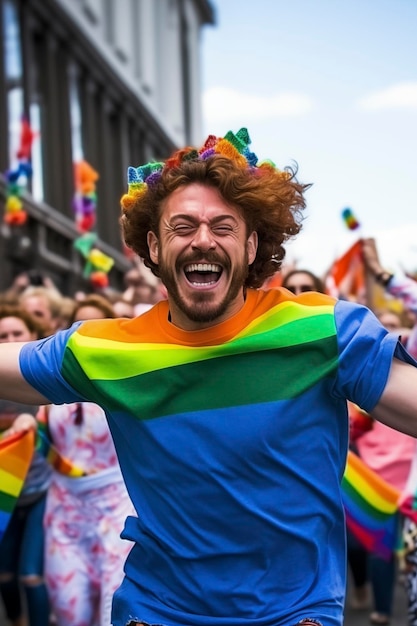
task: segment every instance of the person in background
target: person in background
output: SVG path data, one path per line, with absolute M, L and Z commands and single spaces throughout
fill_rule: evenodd
M 135 317 L 135 308 L 133 304 L 121 298 L 114 301 L 113 304 L 113 309 L 116 317 L 132 318 Z
M 18 274 L 13 280 L 11 285 L 3 294 L 6 301 L 10 303 L 14 303 L 19 300 L 24 291 L 30 287 L 43 287 L 54 292 L 59 295 L 59 291 L 50 277 L 43 272 L 36 269 L 29 269 L 31 270 L 24 271 Z
M 322 293 L 325 293 L 325 285 L 321 278 L 320 278 L 309 270 L 301 269 L 293 269 L 285 275 L 282 282 L 282 286 L 297 295 L 309 291 L 314 291 Z
M 115 313 L 112 304 L 107 298 L 99 294 L 88 294 L 81 300 L 75 303 L 73 308 L 71 317 L 68 320 L 68 327 L 76 321 L 94 319 L 115 318 Z
M 284 243 L 300 231 L 307 186 L 299 182 L 293 169 L 278 170 L 270 160 L 257 161 L 246 129 L 220 137 L 210 135 L 202 147 L 185 147 L 163 162 L 129 169 L 129 191 L 122 199 L 122 225 L 125 242 L 163 282 L 169 296 L 135 319 L 92 320 L 75 324 L 41 342 L 0 345 L 0 396 L 12 399 L 23 394 L 31 403 L 94 402 L 104 407 L 128 491 L 139 515 L 127 518 L 122 537 L 135 543 L 126 559 L 124 580 L 113 596 L 112 625 L 219 626 L 246 624 L 252 626 L 342 626 L 346 588 L 346 540 L 341 488 L 349 441 L 347 399 L 387 425 L 417 437 L 417 364 L 368 308 L 312 291 L 296 295 L 285 289 L 259 289 L 279 268 L 285 253 Z
M 132 268 L 125 273 L 124 280 L 126 288 L 122 295 L 123 300 L 132 304 L 134 308 L 135 315 L 138 315 L 148 310 L 156 303 L 162 299 L 166 299 L 166 294 L 165 289 L 160 280 L 145 265 L 142 260 L 138 259 Z
M 411 330 L 408 326 L 404 326 L 401 314 L 394 311 L 391 308 L 387 307 L 386 308 L 378 309 L 375 312 L 376 316 L 389 332 L 394 332 L 401 336 L 403 343 L 406 344 L 409 335 Z
M 46 336 L 54 333 L 61 327 L 61 304 L 62 297 L 56 289 L 43 286 L 29 286 L 23 291 L 18 300 L 20 305 L 42 325 Z
M 8 618 L 13 626 L 22 626 L 27 623 L 26 614 L 21 601 L 20 587 L 23 588 L 29 626 L 48 626 L 50 611 L 49 602 L 44 577 L 44 543 L 43 520 L 47 492 L 51 478 L 51 469 L 46 461 L 39 453 L 35 452 L 22 490 L 0 545 L 0 591 Z M 23 309 L 14 305 L 1 305 L 0 310 L 0 343 L 19 341 L 29 341 L 43 336 L 43 330 L 35 319 Z M 24 429 L 28 420 L 36 414 L 38 407 L 20 403 L 16 403 L 0 400 L 0 429 L 10 434 L 19 426 Z
M 61 296 L 60 300 L 59 309 L 60 309 L 59 316 L 59 320 L 57 323 L 57 329 L 63 329 L 68 328 L 71 319 L 72 319 L 76 303 L 75 299 L 71 297 L 67 296 Z
M 71 317 L 70 315 L 69 320 L 73 319 L 75 309 L 77 309 L 79 304 L 84 302 L 89 303 L 93 306 L 93 308 L 97 306 L 101 312 L 100 317 L 107 312 L 109 317 L 120 317 L 133 318 L 135 315 L 135 308 L 132 302 L 125 300 L 121 292 L 116 292 L 105 294 L 107 295 L 93 293 L 93 294 L 78 293 L 74 301 L 75 303 L 75 307 L 73 307 Z M 150 308 L 153 305 L 149 305 Z
M 410 469 L 404 485 L 400 503 L 400 510 L 404 518 L 402 533 L 404 548 L 401 564 L 404 575 L 405 587 L 407 592 L 408 620 L 409 626 L 417 626 L 417 517 L 416 513 L 417 507 L 416 497 L 417 491 L 417 452 L 412 459 Z M 414 323 L 411 329 L 398 329 L 407 348 L 407 350 L 417 359 L 417 282 L 400 271 L 393 272 L 385 268 L 381 261 L 375 238 L 363 239 L 363 257 L 365 265 L 378 284 L 382 286 L 387 294 L 402 301 Z
M 351 603 L 352 607 L 359 610 L 369 608 L 370 604 L 368 560 L 368 552 L 347 528 L 347 549 L 348 561 L 352 578 Z M 323 280 L 309 270 L 293 268 L 285 274 L 282 282 L 282 286 L 295 294 L 298 294 L 310 291 L 317 291 L 325 294 L 325 285 Z M 357 454 L 356 437 L 350 437 L 350 447 Z M 372 423 L 369 418 L 365 422 Z M 350 410 L 354 411 L 351 405 Z M 394 321 L 398 321 L 396 317 Z M 352 435 L 352 427 L 350 431 Z
M 96 403 L 84 402 L 67 404 L 45 406 L 39 410 L 38 419 L 57 452 L 83 475 L 77 477 L 64 474 L 60 466 L 55 468 L 47 499 L 45 518 L 45 576 L 52 608 L 59 626 L 109 626 L 112 596 L 123 579 L 123 566 L 132 544 L 119 539 L 126 517 L 136 513 L 126 491 L 113 443 L 104 412 Z M 71 324 L 83 320 L 113 318 L 114 312 L 110 303 L 100 294 L 91 294 L 75 305 Z
M 375 472 L 387 483 L 399 491 L 403 492 L 410 473 L 411 463 L 416 453 L 416 440 L 377 421 L 372 420 L 370 415 L 371 427 L 364 432 L 358 435 L 355 441 L 358 453 L 363 462 Z M 397 576 L 397 562 L 396 555 L 393 551 L 390 559 L 382 558 L 371 552 L 368 555 L 368 569 L 373 598 L 373 609 L 369 617 L 371 623 L 384 625 L 389 623 L 391 617 L 394 592 Z M 387 309 L 378 311 L 380 322 L 388 324 L 387 329 L 397 337 L 402 324 L 400 316 Z
M 393 272 L 385 268 L 381 262 L 376 242 L 374 238 L 367 238 L 362 241 L 363 260 L 368 271 L 373 276 L 375 280 L 385 291 L 389 295 L 401 301 L 404 305 L 409 317 L 409 323 L 406 325 L 402 324 L 401 332 L 404 336 L 403 342 L 406 346 L 408 352 L 417 359 L 417 282 L 410 277 L 405 275 L 402 271 Z

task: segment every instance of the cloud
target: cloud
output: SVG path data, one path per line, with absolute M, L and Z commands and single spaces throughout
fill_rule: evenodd
M 205 119 L 213 123 L 233 120 L 239 117 L 243 117 L 247 120 L 258 119 L 269 119 L 278 117 L 299 116 L 304 115 L 312 109 L 312 100 L 304 95 L 290 92 L 269 96 L 254 95 L 223 87 L 215 87 L 206 91 L 203 95 L 203 111 Z
M 409 81 L 396 84 L 382 90 L 369 95 L 363 98 L 358 101 L 358 108 L 369 111 L 380 110 L 417 109 L 417 82 Z

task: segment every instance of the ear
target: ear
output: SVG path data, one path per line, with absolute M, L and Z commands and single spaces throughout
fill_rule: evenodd
M 150 257 L 152 262 L 157 265 L 159 260 L 159 250 L 158 239 L 154 232 L 153 231 L 149 231 L 147 235 L 147 240 L 149 251 Z
M 253 231 L 249 236 L 247 240 L 248 265 L 251 265 L 254 261 L 255 260 L 258 247 L 258 235 L 256 231 Z

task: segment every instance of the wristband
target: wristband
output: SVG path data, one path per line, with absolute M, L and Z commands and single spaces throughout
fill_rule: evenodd
M 375 275 L 375 279 L 377 283 L 384 287 L 384 288 L 388 286 L 389 283 L 393 277 L 393 273 L 389 272 L 385 270 Z

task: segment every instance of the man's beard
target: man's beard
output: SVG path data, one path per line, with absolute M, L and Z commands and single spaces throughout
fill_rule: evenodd
M 175 275 L 183 270 L 166 265 L 161 254 L 159 264 L 159 272 L 160 278 L 167 290 L 169 298 L 174 302 L 178 309 L 182 311 L 191 321 L 199 323 L 205 323 L 214 322 L 226 312 L 229 306 L 236 298 L 244 285 L 249 272 L 247 251 L 246 250 L 242 262 L 235 266 L 229 287 L 223 298 L 215 304 L 210 303 L 213 296 L 212 292 L 207 292 L 195 290 L 189 304 L 182 296 L 178 288 L 178 283 Z M 202 259 L 187 259 L 187 262 L 181 261 L 181 267 L 184 267 L 186 263 L 198 263 Z M 204 261 L 218 263 L 218 259 L 208 258 L 206 254 Z M 221 267 L 225 268 L 223 262 Z M 230 265 L 227 269 L 230 271 Z

